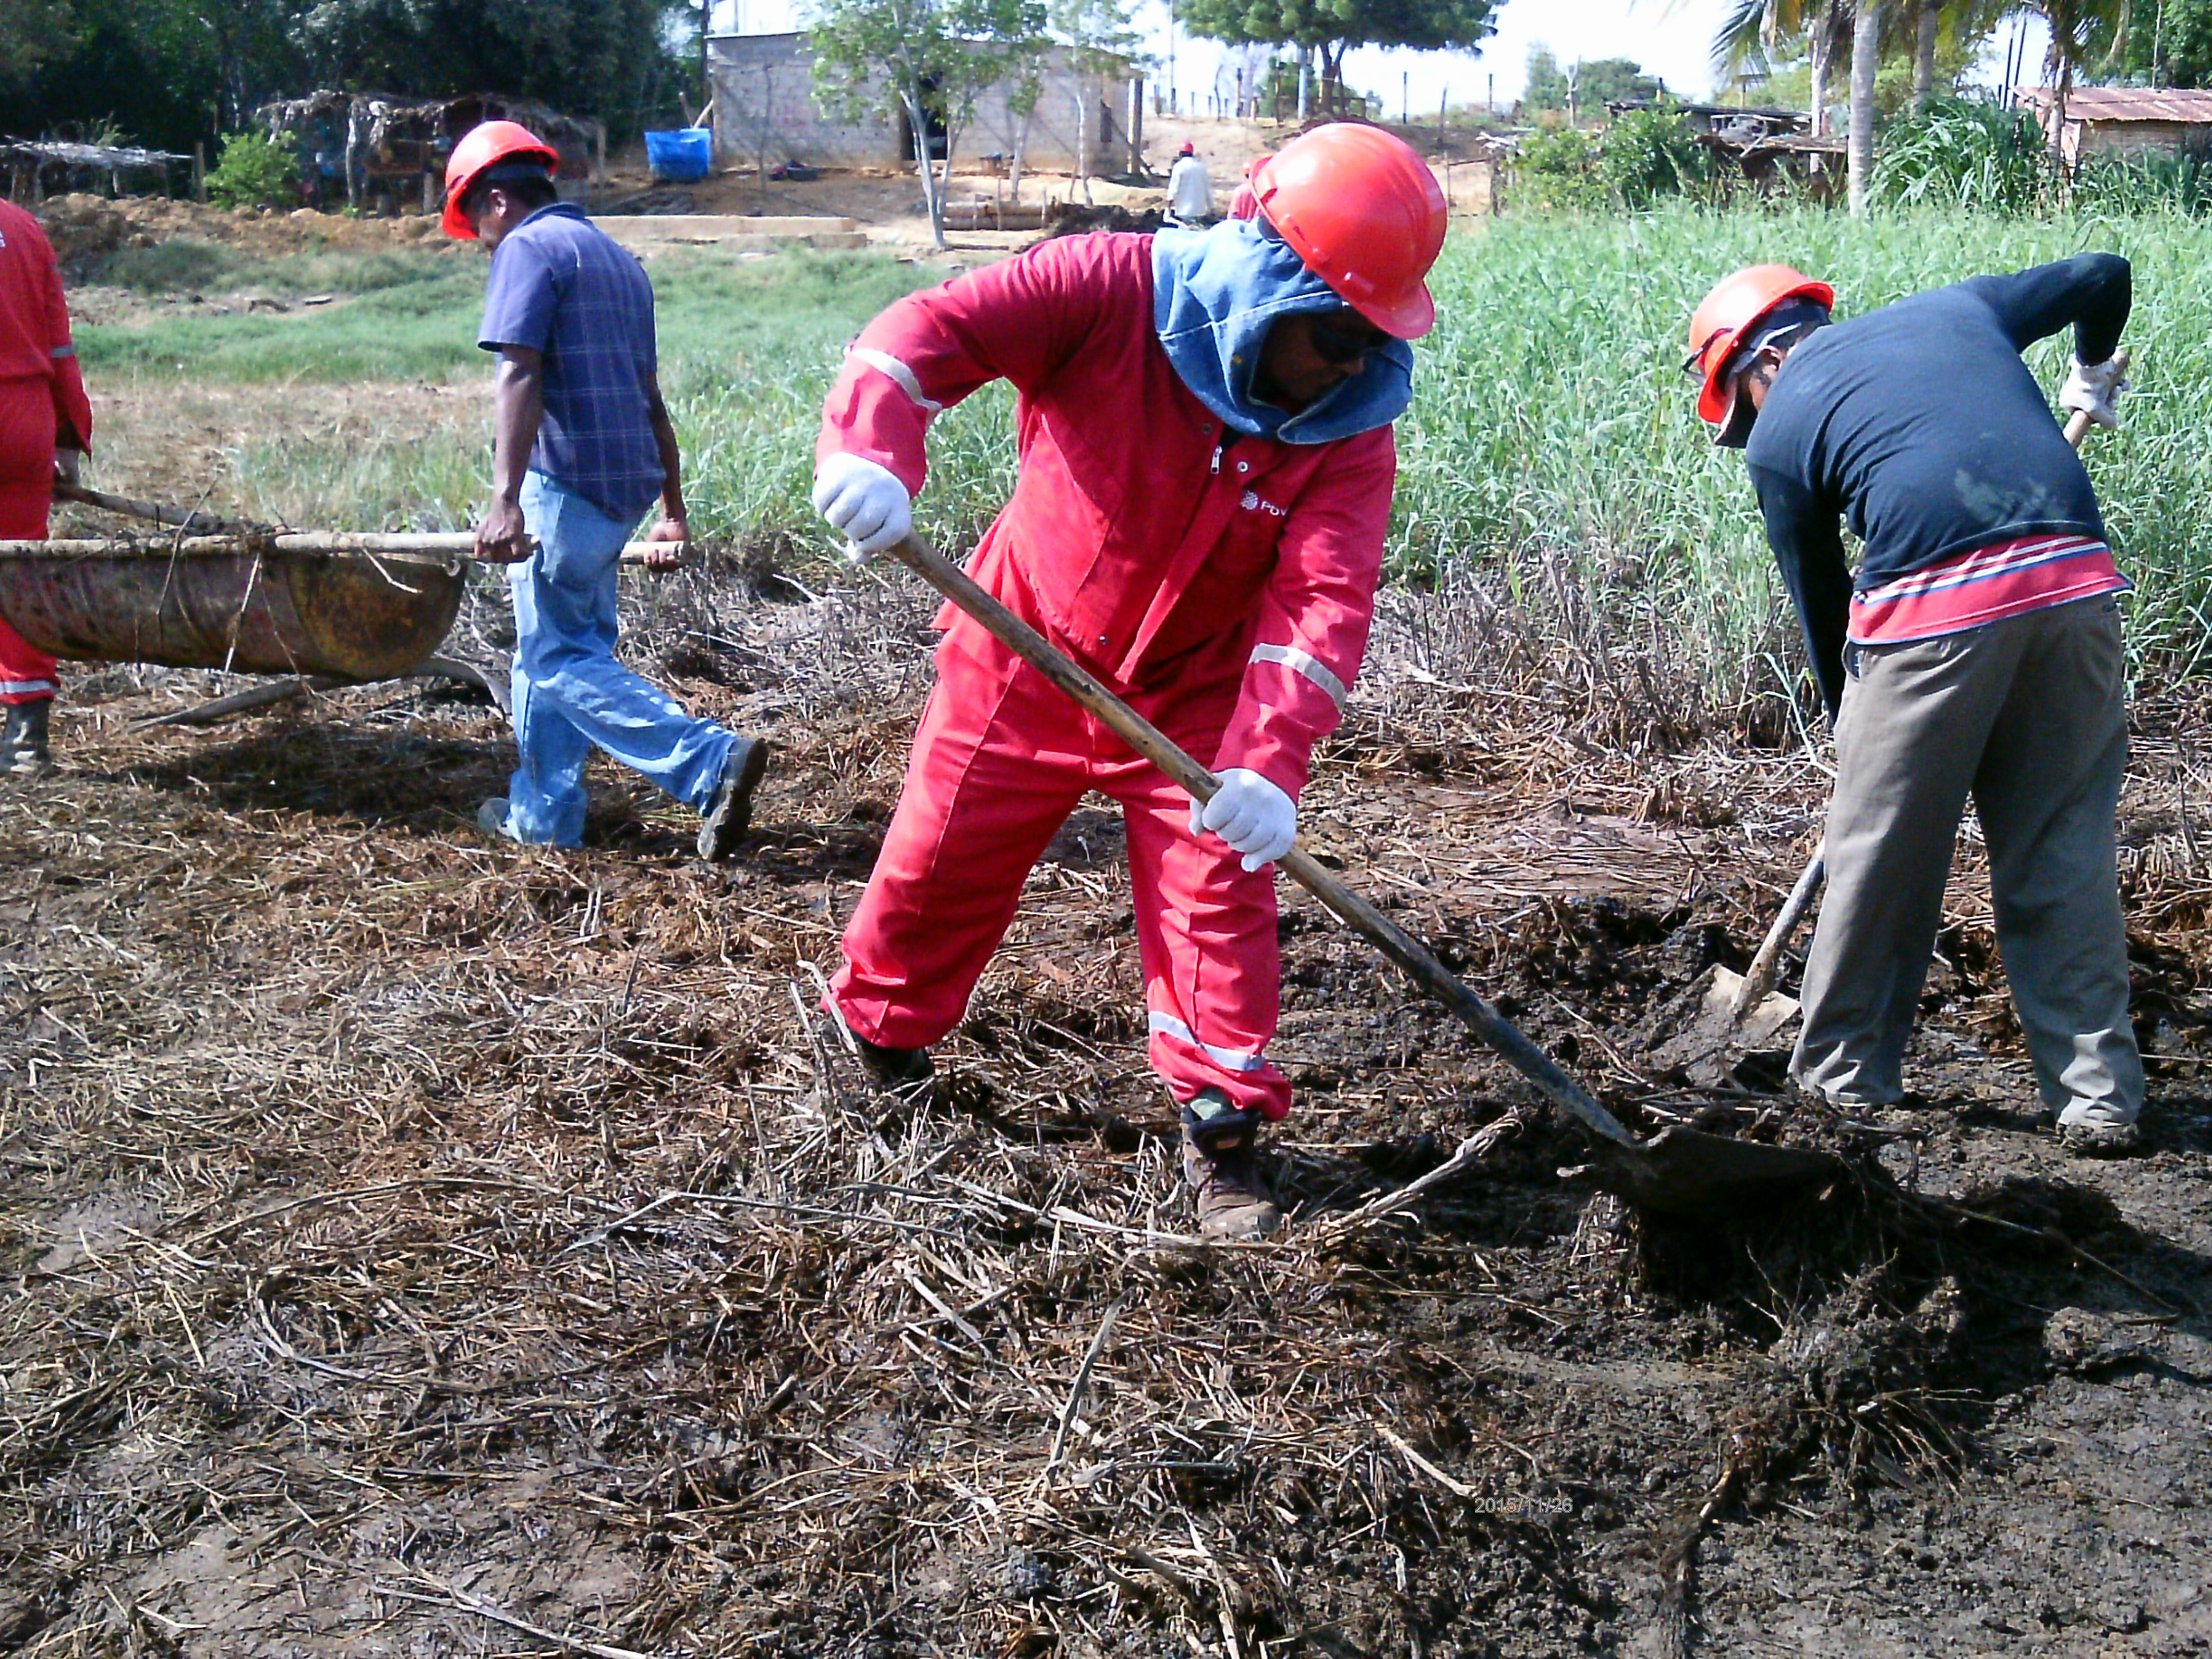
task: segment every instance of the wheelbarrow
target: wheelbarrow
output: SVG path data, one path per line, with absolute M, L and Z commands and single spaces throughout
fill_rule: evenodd
M 29 644 L 58 658 L 299 677 L 301 690 L 408 678 L 425 669 L 498 692 L 501 677 L 435 654 L 459 612 L 475 541 L 470 534 L 361 534 L 277 532 L 70 485 L 57 485 L 56 495 L 167 526 L 170 533 L 142 537 L 0 540 L 0 613 Z M 644 563 L 649 543 L 626 547 L 624 562 Z

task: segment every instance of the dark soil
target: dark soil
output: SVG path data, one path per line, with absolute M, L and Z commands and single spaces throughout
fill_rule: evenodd
M 606 769 L 581 853 L 489 845 L 470 825 L 512 755 L 496 714 L 457 696 L 376 687 L 199 732 L 127 724 L 217 688 L 218 677 L 104 670 L 77 677 L 56 725 L 66 771 L 0 793 L 0 1240 L 14 1287 L 0 1334 L 0 1649 L 43 1655 L 358 1656 L 546 1651 L 544 1636 L 651 1655 L 979 1655 L 2177 1654 L 2212 1651 L 2212 1328 L 2207 1326 L 2206 879 L 2176 796 L 2204 763 L 2189 709 L 2146 712 L 2128 814 L 2139 1027 L 2156 1055 L 2145 1157 L 2077 1162 L 2040 1121 L 1996 960 L 1971 836 L 1911 1064 L 1919 1103 L 1862 1127 L 1807 1123 L 1755 1085 L 1720 1102 L 1638 1069 L 1662 1006 L 1716 959 L 1740 963 L 1817 832 L 1820 778 L 1795 757 L 1711 747 L 1607 757 L 1510 701 L 1426 699 L 1397 669 L 1398 617 L 1310 797 L 1311 842 L 1644 1128 L 1689 1119 L 1827 1137 L 1862 1172 L 1778 1206 L 1692 1224 L 1633 1217 L 1582 1173 L 1589 1147 L 1465 1033 L 1303 898 L 1285 897 L 1284 1062 L 1301 1104 L 1273 1145 L 1295 1224 L 1280 1247 L 1194 1249 L 1150 1074 L 1118 823 L 1086 806 L 1039 865 L 1016 926 L 921 1105 L 875 1097 L 811 1006 L 883 832 L 926 677 L 921 604 L 864 589 L 797 603 L 790 583 L 720 570 L 660 599 L 643 655 L 692 702 L 780 744 L 750 842 L 729 867 L 694 860 L 690 815 Z M 1346 1235 L 1330 1218 L 1424 1172 L 1509 1112 L 1521 1127 L 1410 1212 Z

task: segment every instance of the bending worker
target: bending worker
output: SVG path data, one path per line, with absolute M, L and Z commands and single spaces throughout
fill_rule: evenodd
M 2129 1018 L 2129 972 L 2115 863 L 2116 813 L 2126 746 L 2123 647 L 2115 594 L 2124 590 L 2089 479 L 2020 352 L 2070 325 L 2077 356 L 2060 402 L 2112 427 L 2121 371 L 2113 359 L 2131 302 L 2128 262 L 2094 254 L 1915 295 L 1852 320 L 1830 325 L 1831 288 L 1780 265 L 1750 267 L 1717 285 L 1698 309 L 1690 333 L 1702 413 L 1722 445 L 1743 448 L 1773 553 L 1800 616 L 1814 671 L 1837 730 L 1837 777 L 1825 841 L 1828 884 L 1807 966 L 1793 1074 L 1800 1085 L 1848 1107 L 1899 1102 L 1902 1055 L 1933 949 L 1957 827 L 1971 789 L 1989 850 L 1996 937 L 2042 1097 L 2069 1144 L 2086 1151 L 2133 1146 L 2144 1077 Z M 1839 514 L 1865 544 L 1856 581 L 1844 566 Z
M 513 715 L 520 758 L 507 795 L 483 802 L 477 821 L 488 832 L 524 843 L 579 846 L 585 822 L 584 767 L 594 744 L 702 813 L 697 852 L 710 861 L 727 858 L 744 834 L 768 745 L 690 715 L 668 695 L 616 662 L 617 563 L 630 532 L 657 495 L 662 512 L 647 539 L 670 545 L 648 568 L 673 568 L 688 538 L 678 440 L 658 386 L 653 290 L 637 259 L 556 196 L 556 152 L 516 123 L 494 120 L 471 130 L 455 148 L 447 169 L 443 226 L 453 236 L 482 240 L 493 253 L 479 346 L 496 353 L 494 501 L 476 533 L 478 557 L 507 563 L 518 637 L 513 667 Z
M 76 356 L 64 293 L 53 251 L 34 217 L 14 204 L 0 199 L 0 539 L 44 539 L 49 533 L 49 508 L 57 480 L 75 483 L 92 432 L 92 414 Z M 31 647 L 3 620 L 0 620 L 0 705 L 6 708 L 4 728 L 0 728 L 0 769 L 23 776 L 51 770 L 49 716 L 58 686 L 55 659 Z
M 926 471 L 924 435 L 933 416 L 996 377 L 1017 387 L 1019 482 L 971 565 L 975 579 L 1216 772 L 1223 787 L 1203 809 L 976 624 L 950 611 L 898 809 L 845 942 L 830 1000 L 882 1081 L 926 1078 L 928 1048 L 953 1027 L 1012 915 L 1025 875 L 1086 789 L 1109 793 L 1123 806 L 1153 1066 L 1182 1109 L 1184 1166 L 1207 1237 L 1262 1238 L 1280 1218 L 1254 1155 L 1260 1125 L 1286 1115 L 1290 1085 L 1264 1054 L 1277 1024 L 1279 972 L 1272 861 L 1291 847 L 1313 744 L 1335 726 L 1365 647 L 1395 472 L 1391 424 L 1409 402 L 1413 339 L 1434 321 L 1424 277 L 1443 241 L 1447 210 L 1432 176 L 1408 147 L 1377 129 L 1338 124 L 1299 137 L 1258 170 L 1261 218 L 1190 231 L 1066 237 L 896 303 L 863 331 L 830 394 L 817 453 L 815 503 L 863 556 L 900 540 Z

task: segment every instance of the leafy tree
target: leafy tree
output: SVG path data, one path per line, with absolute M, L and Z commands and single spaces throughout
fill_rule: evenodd
M 0 10 L 0 83 L 16 85 L 28 80 L 49 60 L 65 54 L 76 44 L 76 19 L 70 0 L 9 0 Z
M 944 198 L 953 155 L 981 93 L 1025 64 L 1033 70 L 1046 18 L 1042 0 L 821 0 L 808 35 L 814 52 L 817 102 L 850 118 L 878 112 L 904 118 L 915 137 L 915 159 L 936 246 L 944 248 Z
M 2153 0 L 2132 8 L 2118 67 L 2129 79 L 2159 86 L 2201 87 L 2212 83 L 2212 0 Z
M 1107 78 L 1120 75 L 1141 48 L 1141 37 L 1131 27 L 1127 0 L 1051 0 L 1049 16 L 1051 33 L 1062 47 L 1076 80 L 1078 94 L 1076 178 L 1084 188 L 1086 203 L 1091 200 L 1090 181 L 1095 167 L 1095 121 Z
M 301 84 L 434 98 L 485 89 L 538 100 L 562 111 L 605 120 L 618 138 L 641 124 L 645 110 L 659 107 L 687 72 L 669 47 L 687 23 L 696 29 L 696 8 L 688 0 L 287 0 L 288 39 L 302 65 Z
M 1345 51 L 1362 46 L 1401 46 L 1422 50 L 1464 50 L 1476 47 L 1495 30 L 1496 0 L 1179 0 L 1176 15 L 1193 34 L 1231 43 L 1311 48 L 1322 64 L 1322 104 L 1325 112 L 1340 114 L 1345 104 L 1340 65 Z
M 1528 111 L 1575 111 L 1583 116 L 1601 115 L 1607 102 L 1650 100 L 1659 94 L 1661 83 L 1630 58 L 1609 58 L 1584 61 L 1563 69 L 1548 46 L 1539 44 L 1531 47 L 1522 102 Z

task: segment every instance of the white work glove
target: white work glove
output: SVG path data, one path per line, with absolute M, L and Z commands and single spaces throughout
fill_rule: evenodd
M 818 465 L 811 495 L 812 504 L 833 528 L 848 537 L 848 556 L 857 564 L 896 544 L 911 532 L 911 495 L 899 478 L 881 464 L 840 451 L 827 457 Z
M 2062 408 L 2087 414 L 2094 425 L 2112 430 L 2119 425 L 2115 405 L 2118 394 L 2130 387 L 2118 357 L 2092 365 L 2085 365 L 2076 357 L 2058 399 Z
M 1273 862 L 1291 849 L 1296 842 L 1297 817 L 1295 803 L 1280 787 L 1256 771 L 1234 767 L 1219 774 L 1219 788 L 1208 802 L 1191 801 L 1190 830 L 1194 837 L 1210 830 L 1243 856 L 1243 868 L 1252 872 Z
M 54 470 L 57 479 L 71 486 L 81 484 L 81 471 L 83 452 L 74 447 L 57 447 L 54 454 Z

